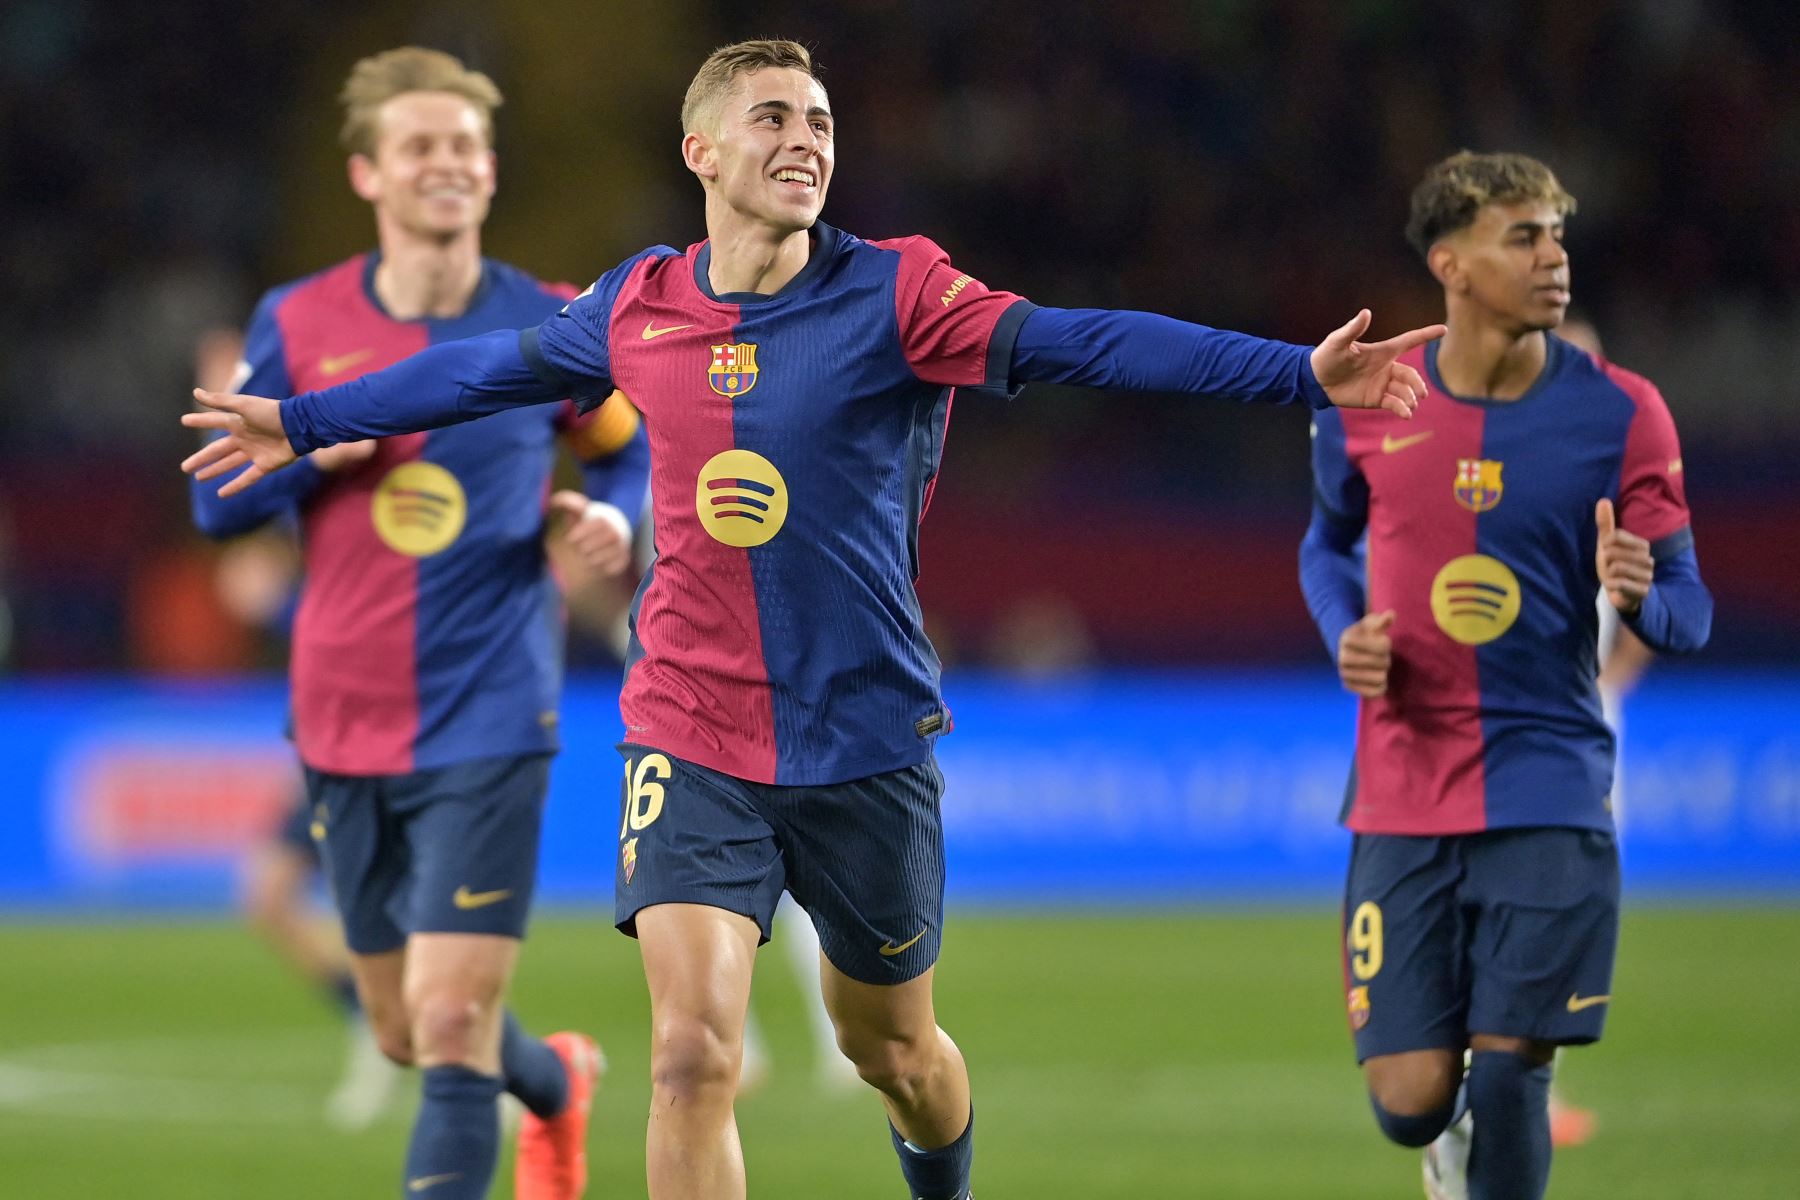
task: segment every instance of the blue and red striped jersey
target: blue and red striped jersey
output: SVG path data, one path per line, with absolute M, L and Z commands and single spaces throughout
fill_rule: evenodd
M 360 775 L 399 774 L 478 758 L 556 750 L 562 650 L 561 600 L 548 573 L 543 546 L 546 503 L 558 434 L 581 460 L 606 464 L 640 438 L 637 414 L 617 395 L 584 416 L 571 404 L 507 411 L 452 428 L 381 438 L 374 458 L 341 472 L 323 473 L 303 459 L 266 486 L 221 500 L 217 482 L 193 484 L 195 519 L 210 535 L 230 536 L 297 509 L 304 551 L 303 589 L 293 629 L 291 688 L 293 734 L 302 760 L 319 771 Z M 385 312 L 372 286 L 379 256 L 369 253 L 270 292 L 257 308 L 246 336 L 246 362 L 235 389 L 278 398 L 331 385 L 392 364 L 431 344 L 536 323 L 563 307 L 575 289 L 541 282 L 507 264 L 484 259 L 479 287 L 461 317 L 396 321 Z M 632 518 L 641 510 L 643 480 L 624 470 L 616 502 Z
M 1453 396 L 1437 374 L 1435 342 L 1403 357 L 1425 376 L 1429 391 L 1410 423 L 1376 409 L 1317 412 L 1314 427 L 1315 526 L 1329 525 L 1345 548 L 1366 528 L 1366 612 L 1395 611 L 1388 693 L 1359 704 L 1355 767 L 1344 823 L 1357 832 L 1443 836 L 1518 825 L 1612 828 L 1608 802 L 1614 759 L 1613 736 L 1603 719 L 1596 686 L 1596 501 L 1613 499 L 1620 527 L 1649 540 L 1658 563 L 1691 554 L 1692 539 L 1677 432 L 1662 396 L 1648 381 L 1547 334 L 1548 356 L 1537 382 L 1518 400 L 1496 401 Z M 1307 593 L 1330 645 L 1360 610 L 1329 617 L 1330 589 L 1313 583 Z
M 617 386 L 638 400 L 650 435 L 656 559 L 637 592 L 621 707 L 627 738 L 747 780 L 797 785 L 839 782 L 922 762 L 949 719 L 940 694 L 938 658 L 926 637 L 916 594 L 917 532 L 938 471 L 955 387 L 1007 391 L 1013 342 L 1031 305 L 958 272 L 941 249 L 924 237 L 872 243 L 820 224 L 802 273 L 773 295 L 713 294 L 708 279 L 710 244 L 648 250 L 603 276 L 591 290 L 520 343 L 533 367 L 579 394 Z

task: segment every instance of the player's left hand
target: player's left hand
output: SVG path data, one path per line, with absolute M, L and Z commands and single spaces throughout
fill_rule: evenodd
M 1654 578 L 1654 560 L 1647 540 L 1617 527 L 1612 500 L 1603 498 L 1597 502 L 1595 513 L 1598 530 L 1596 553 L 1596 567 L 1600 584 L 1606 591 L 1609 602 L 1624 616 L 1635 616 L 1640 610 Z
M 619 575 L 630 565 L 631 537 L 629 522 L 620 509 L 603 501 L 591 500 L 581 492 L 565 489 L 554 492 L 549 500 L 549 514 L 564 523 L 561 538 L 585 566 L 605 576 Z
M 182 471 L 206 481 L 242 467 L 242 472 L 219 488 L 220 496 L 230 496 L 255 483 L 258 479 L 295 461 L 296 457 L 282 423 L 279 400 L 248 395 L 220 393 L 195 387 L 193 395 L 209 411 L 183 414 L 182 424 L 191 428 L 218 430 L 223 434 L 181 462 Z
M 1331 333 L 1312 351 L 1310 360 L 1314 375 L 1334 405 L 1346 408 L 1382 408 L 1408 420 L 1426 392 L 1426 385 L 1418 371 L 1395 360 L 1406 351 L 1443 336 L 1448 329 L 1441 324 L 1419 328 L 1381 342 L 1367 343 L 1356 340 L 1369 328 L 1372 318 L 1371 310 L 1363 309 L 1350 321 Z

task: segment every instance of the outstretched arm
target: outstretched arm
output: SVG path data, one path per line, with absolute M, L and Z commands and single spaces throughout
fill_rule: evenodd
M 218 490 L 221 496 L 232 495 L 311 450 L 345 441 L 388 436 L 454 424 L 515 407 L 558 400 L 568 394 L 567 383 L 541 375 L 521 350 L 521 333 L 502 331 L 431 347 L 390 367 L 323 391 L 304 393 L 284 402 L 257 396 L 195 390 L 195 398 L 210 411 L 183 415 L 185 426 L 220 431 L 222 435 L 182 462 L 182 469 L 203 481 L 243 468 L 241 473 Z
M 1365 309 L 1314 349 L 1215 329 L 1153 314 L 1118 310 L 1037 308 L 1024 318 L 1013 347 L 1012 378 L 1018 382 L 1040 381 L 1137 390 L 1177 391 L 1280 403 L 1303 400 L 1315 407 L 1381 407 L 1408 418 L 1425 391 L 1424 381 L 1413 368 L 1395 361 L 1407 350 L 1444 334 L 1443 325 L 1416 329 L 1380 343 L 1358 342 L 1372 319 Z

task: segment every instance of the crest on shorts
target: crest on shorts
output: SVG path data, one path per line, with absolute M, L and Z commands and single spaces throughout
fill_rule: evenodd
M 1504 490 L 1501 476 L 1503 463 L 1491 459 L 1458 459 L 1454 484 L 1454 494 L 1458 503 L 1476 513 L 1487 512 L 1500 502 Z
M 621 866 L 625 883 L 629 885 L 632 881 L 637 861 L 636 837 L 623 842 L 621 850 Z
M 1352 986 L 1348 992 L 1348 1015 L 1350 1025 L 1353 1031 L 1359 1031 L 1366 1026 L 1370 1018 L 1371 1009 L 1367 986 Z
M 729 397 L 739 396 L 754 388 L 758 377 L 758 366 L 756 360 L 757 343 L 725 343 L 711 346 L 712 355 L 708 376 L 711 387 L 718 394 Z

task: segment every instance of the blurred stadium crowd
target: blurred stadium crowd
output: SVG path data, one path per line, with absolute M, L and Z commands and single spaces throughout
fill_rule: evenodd
M 599 7 L 577 0 L 491 5 L 469 0 L 265 0 L 251 18 L 223 0 L 140 6 L 112 0 L 12 0 L 0 17 L 0 669 L 225 671 L 277 661 L 219 609 L 209 549 L 189 530 L 178 424 L 200 336 L 243 320 L 260 289 L 372 245 L 365 207 L 348 193 L 329 115 L 336 81 L 357 56 L 408 40 L 442 46 L 494 75 L 509 99 L 498 120 L 501 190 L 487 241 L 492 254 L 580 284 L 643 244 L 700 237 L 698 196 L 678 164 L 676 108 L 692 62 L 722 41 L 771 33 L 813 43 L 842 126 L 839 172 L 825 219 L 871 238 L 927 231 L 977 276 L 1045 303 L 1145 308 L 1310 343 L 1365 304 L 1384 331 L 1434 319 L 1438 293 L 1401 238 L 1407 195 L 1421 168 L 1456 147 L 1521 150 L 1547 159 L 1582 203 L 1570 227 L 1577 307 L 1601 327 L 1612 357 L 1661 385 L 1683 433 L 1701 557 L 1719 606 L 1711 661 L 1800 654 L 1800 403 L 1800 17 L 1778 0 L 1481 0 L 1219 0 L 1102 6 L 1063 0 L 845 0 L 833 5 L 685 0 Z M 1036 388 L 1014 405 L 959 404 L 926 542 L 922 593 L 951 659 L 1046 667 L 1116 662 L 1322 661 L 1293 580 L 1293 560 L 1308 508 L 1305 415 Z

